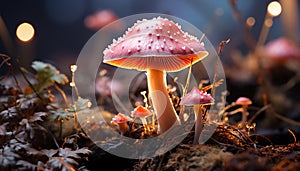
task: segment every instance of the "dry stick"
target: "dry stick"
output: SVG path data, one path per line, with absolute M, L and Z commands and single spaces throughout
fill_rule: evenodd
M 185 87 L 184 87 L 182 96 L 183 98 L 186 94 L 189 86 L 191 74 L 192 72 L 192 61 L 194 60 L 191 60 L 189 71 L 189 73 L 188 73 Z M 184 120 L 183 119 L 184 105 L 181 105 L 180 108 L 179 116 L 180 120 Z M 204 40 L 205 34 L 202 34 L 202 35 L 199 40 L 199 42 L 202 42 L 203 38 Z
M 296 148 L 297 140 L 297 139 L 294 133 L 289 129 L 288 128 L 288 132 L 293 136 L 294 141 L 294 145 Z
M 251 124 L 256 117 L 260 114 L 266 110 L 271 106 L 269 105 L 267 105 L 263 107 L 256 112 L 248 121 L 249 124 Z
M 186 94 L 189 86 L 191 73 L 192 71 L 192 61 L 194 60 L 191 60 L 191 61 L 188 74 L 187 77 L 186 84 L 183 90 L 183 92 L 182 96 L 183 98 Z M 180 106 L 180 110 L 179 117 L 182 122 L 184 118 L 184 116 L 183 118 L 184 110 L 184 105 L 182 105 Z
M 223 41 L 225 40 L 221 41 L 221 43 L 219 45 L 218 56 L 218 60 L 216 62 L 215 71 L 213 79 L 212 87 L 211 90 L 212 88 L 211 93 L 212 97 L 214 97 L 215 91 L 216 85 L 215 87 L 217 77 L 218 75 L 218 62 L 220 59 L 221 54 L 223 50 L 224 45 L 228 44 L 230 41 L 230 39 L 226 39 L 228 40 Z
M 223 50 L 223 46 L 229 43 L 230 41 L 230 39 L 226 39 L 228 40 L 222 41 L 221 42 L 219 45 L 218 55 L 216 63 L 214 77 L 213 76 L 213 81 L 211 89 L 211 96 L 214 97 L 216 86 L 215 87 L 217 77 L 218 75 L 218 60 L 220 60 L 220 56 Z M 214 107 L 214 105 L 212 105 L 210 109 L 210 111 L 213 111 Z M 209 122 L 211 118 L 208 117 Z
M 12 66 L 10 62 L 8 61 L 12 59 L 10 56 L 4 54 L 0 54 L 1 58 L 2 56 L 3 61 L 0 65 L 0 69 L 5 63 L 8 66 L 9 70 L 5 76 L 2 77 L 4 78 L 0 78 L 0 80 L 4 79 L 5 78 L 11 73 L 13 77 L 17 87 L 21 93 L 22 91 L 22 90 L 16 77 Z
M 250 50 L 253 50 L 255 48 L 256 42 L 254 37 L 250 30 L 250 29 L 245 23 L 245 19 L 241 12 L 238 8 L 237 5 L 236 0 L 230 0 L 230 5 L 233 11 L 233 15 L 236 19 L 237 21 L 240 25 L 240 27 L 242 27 L 244 31 L 244 37 L 246 45 L 248 46 Z
M 245 149 L 234 145 L 228 144 L 227 144 L 220 142 L 213 138 L 211 138 L 213 141 L 219 144 L 224 146 L 237 148 L 241 150 L 243 150 Z
M 281 120 L 287 123 L 291 124 L 295 126 L 300 126 L 300 122 L 295 121 L 289 118 L 283 116 L 272 110 L 271 109 L 272 115 L 270 112 L 271 115 L 276 117 Z
M 54 82 L 54 86 L 57 91 L 59 91 L 63 98 L 66 105 L 69 106 L 69 103 L 66 95 L 64 91 L 55 83 Z

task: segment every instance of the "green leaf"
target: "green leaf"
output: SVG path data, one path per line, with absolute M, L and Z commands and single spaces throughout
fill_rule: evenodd
M 74 118 L 74 113 L 64 110 L 60 109 L 56 110 L 54 110 L 50 111 L 49 119 L 52 120 L 69 120 L 70 118 Z
M 69 82 L 69 81 L 66 75 L 62 74 L 61 75 L 58 69 L 57 71 L 57 68 L 50 64 L 38 61 L 34 61 L 31 66 L 37 72 L 35 76 L 38 82 L 38 83 L 34 85 L 37 90 L 40 91 L 45 88 L 47 88 L 53 85 L 55 82 L 59 84 L 65 84 Z

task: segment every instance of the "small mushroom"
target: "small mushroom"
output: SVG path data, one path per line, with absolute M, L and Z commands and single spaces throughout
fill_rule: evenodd
M 146 118 L 147 117 L 153 114 L 146 108 L 140 105 L 136 107 L 131 113 L 131 114 L 133 117 L 137 117 L 141 119 L 143 125 L 145 130 L 148 131 L 147 123 Z
M 128 117 L 121 113 L 120 113 L 116 115 L 115 115 L 111 122 L 113 124 L 117 124 L 122 135 L 124 135 L 124 132 L 125 134 L 128 128 L 127 122 L 132 120 L 132 119 Z
M 193 87 L 191 91 L 184 96 L 181 100 L 180 105 L 192 105 L 193 107 L 194 112 L 196 121 L 195 126 L 195 134 L 193 144 L 198 144 L 199 139 L 203 126 L 202 120 L 203 114 L 203 106 L 206 105 L 210 105 L 214 103 L 214 101 L 213 97 L 209 94 L 205 92 L 199 90 L 198 88 L 194 87 Z
M 110 10 L 106 9 L 98 11 L 90 15 L 85 18 L 84 23 L 86 27 L 92 30 L 96 30 L 97 31 L 103 27 L 117 20 L 118 18 L 114 12 Z M 114 27 L 113 29 L 117 29 L 116 30 L 118 29 Z
M 165 18 L 158 17 L 149 20 L 145 19 L 136 23 L 130 28 L 128 30 L 125 35 L 112 43 L 104 52 L 104 58 L 103 62 L 109 64 L 119 67 L 130 69 L 134 69 L 143 71 L 147 71 L 147 76 L 148 88 L 154 111 L 158 120 L 158 127 L 159 133 L 163 133 L 176 124 L 180 124 L 179 119 L 167 92 L 166 72 L 174 72 L 179 71 L 199 61 L 208 55 L 208 53 L 201 42 L 196 38 L 182 31 L 179 25 Z
M 235 103 L 238 105 L 241 105 L 242 107 L 242 116 L 241 125 L 244 129 L 246 126 L 246 124 L 247 118 L 249 114 L 248 110 L 247 112 L 247 107 L 252 104 L 252 102 L 249 98 L 245 97 L 239 97 L 236 101 Z
M 291 60 L 299 61 L 300 59 L 300 50 L 298 46 L 292 41 L 284 37 L 282 37 L 269 42 L 264 48 L 264 53 L 266 57 L 265 62 L 266 68 L 268 68 L 273 67 L 278 65 L 282 65 Z

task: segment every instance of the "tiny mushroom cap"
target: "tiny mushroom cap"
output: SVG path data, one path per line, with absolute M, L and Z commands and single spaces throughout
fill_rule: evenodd
M 145 71 L 149 69 L 153 69 L 170 72 L 178 71 L 190 66 L 192 60 L 192 64 L 193 64 L 199 61 L 208 55 L 208 53 L 205 49 L 203 44 L 196 37 L 192 36 L 187 33 L 182 31 L 180 26 L 176 23 L 165 18 L 157 17 L 149 20 L 145 19 L 136 22 L 123 36 L 116 40 L 104 50 L 104 58 L 103 62 L 116 66 L 129 69 L 135 69 Z
M 114 119 L 113 117 L 111 123 L 119 124 L 120 123 L 126 123 L 127 121 L 131 121 L 132 119 L 128 117 L 121 113 L 120 113 L 116 115 L 115 114 Z
M 184 96 L 181 100 L 180 105 L 198 105 L 196 104 L 205 105 L 209 105 L 214 103 L 214 98 L 208 93 L 202 91 L 195 87 L 193 87 L 191 91 Z
M 252 102 L 249 98 L 245 97 L 239 97 L 236 101 L 235 103 L 239 105 L 251 105 L 252 103 Z
M 136 107 L 132 112 L 132 116 L 137 117 L 143 118 L 149 116 L 153 114 L 146 108 L 140 105 Z
M 264 50 L 266 57 L 267 57 L 273 60 L 280 61 L 285 61 L 288 59 L 300 59 L 300 50 L 298 46 L 292 41 L 284 37 L 281 37 L 270 42 L 265 46 Z

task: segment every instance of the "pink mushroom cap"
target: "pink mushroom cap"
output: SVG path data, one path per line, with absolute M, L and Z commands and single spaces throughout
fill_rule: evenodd
M 127 121 L 131 121 L 132 119 L 128 117 L 121 113 L 118 114 L 114 116 L 115 117 L 111 119 L 113 120 L 110 122 L 118 124 L 119 123 L 126 123 Z
M 114 12 L 110 10 L 106 9 L 104 10 L 98 11 L 86 17 L 84 21 L 87 28 L 94 30 L 98 30 L 107 25 L 117 20 L 118 18 Z
M 208 93 L 202 91 L 195 87 L 193 87 L 191 91 L 184 96 L 181 100 L 180 105 L 194 105 L 198 104 L 203 105 L 209 105 L 214 103 L 214 98 Z
M 132 116 L 136 117 L 140 117 L 141 118 L 146 117 L 152 115 L 152 113 L 146 108 L 140 105 L 136 107 L 132 112 Z
M 195 63 L 199 61 L 208 55 L 208 53 L 205 49 L 203 44 L 195 37 L 183 32 L 178 24 L 165 18 L 157 17 L 149 20 L 145 19 L 136 22 L 123 36 L 116 40 L 103 51 L 104 57 L 103 62 L 116 66 L 129 69 L 135 69 L 143 71 L 149 69 L 153 69 L 172 72 L 181 70 Z
M 239 105 L 251 105 L 252 103 L 252 102 L 249 98 L 245 97 L 239 97 L 236 101 L 235 103 Z
M 265 52 L 266 56 L 272 59 L 282 61 L 289 59 L 300 59 L 300 50 L 298 46 L 295 43 L 288 39 L 283 37 L 282 37 L 268 43 L 265 47 Z

